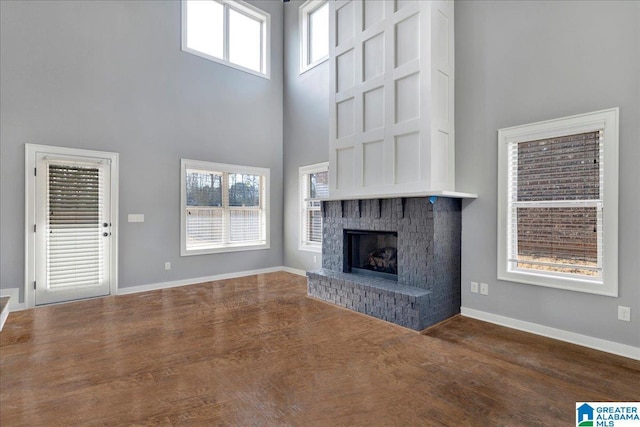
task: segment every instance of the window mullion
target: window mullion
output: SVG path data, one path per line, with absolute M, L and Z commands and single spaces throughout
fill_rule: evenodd
M 230 227 L 231 229 L 230 220 L 229 192 L 229 175 L 226 171 L 223 174 L 222 193 L 223 215 L 223 230 L 224 236 L 223 240 L 224 244 L 230 243 Z
M 229 6 L 225 2 L 224 6 L 223 23 L 223 58 L 225 61 L 229 61 Z

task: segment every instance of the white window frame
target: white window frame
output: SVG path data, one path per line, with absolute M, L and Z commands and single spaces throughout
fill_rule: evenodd
M 182 30 L 181 45 L 184 52 L 190 53 L 220 64 L 246 72 L 263 78 L 270 79 L 271 75 L 271 17 L 269 13 L 241 0 L 208 0 L 214 1 L 224 6 L 223 19 L 223 58 L 216 57 L 200 51 L 188 47 L 187 32 L 188 21 L 187 18 L 187 0 L 182 0 Z M 234 63 L 229 60 L 229 11 L 230 9 L 256 20 L 261 23 L 261 70 L 257 71 Z
M 119 153 L 63 147 L 32 144 L 25 144 L 25 270 L 25 280 L 24 287 L 26 308 L 32 308 L 36 307 L 35 291 L 32 286 L 36 276 L 35 266 L 36 254 L 36 234 L 33 227 L 37 222 L 36 209 L 37 185 L 37 177 L 35 173 L 38 153 L 56 156 L 70 156 L 92 158 L 99 160 L 109 160 L 111 169 L 110 174 L 110 216 L 111 220 L 110 268 L 109 274 L 110 278 L 110 295 L 116 295 L 118 291 L 118 238 L 119 222 L 118 217 L 119 207 L 118 203 L 119 197 Z
M 186 159 L 181 159 L 181 178 L 180 209 L 181 227 L 180 231 L 181 247 L 181 256 L 185 256 L 231 252 L 270 249 L 270 169 L 266 168 L 226 164 Z M 227 242 L 207 248 L 199 249 L 187 249 L 186 216 L 186 175 L 187 169 L 197 169 L 226 174 L 233 173 L 259 175 L 264 178 L 264 182 L 261 197 L 261 204 L 263 215 L 265 238 L 263 241 L 237 242 L 233 243 Z M 227 210 L 231 210 L 228 205 L 222 207 Z
M 328 3 L 328 0 L 308 0 L 300 6 L 299 11 L 300 45 L 300 74 L 305 72 L 328 60 L 329 56 L 328 54 L 314 62 L 310 62 L 309 53 L 310 55 L 310 42 L 311 44 L 309 22 L 310 15 L 316 11 L 326 3 Z
M 321 253 L 322 249 L 322 242 L 311 242 L 306 239 L 308 226 L 307 221 L 307 202 L 309 199 L 309 175 L 313 173 L 324 172 L 328 172 L 329 166 L 329 162 L 323 162 L 321 163 L 299 167 L 300 197 L 300 227 L 299 250 Z
M 618 166 L 619 108 L 610 109 L 503 129 L 498 130 L 498 260 L 497 265 L 498 279 L 514 282 L 616 297 L 618 293 Z M 509 223 L 510 202 L 509 185 L 509 144 L 586 133 L 595 131 L 602 131 L 604 143 L 603 154 L 603 188 L 602 249 L 598 256 L 602 256 L 602 277 L 595 279 L 586 278 L 576 274 L 526 271 L 512 268 L 508 260 L 509 246 L 511 239 Z

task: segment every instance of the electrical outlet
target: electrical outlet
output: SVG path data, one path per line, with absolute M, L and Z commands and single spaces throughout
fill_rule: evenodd
M 618 306 L 618 320 L 627 321 L 629 322 L 631 317 L 631 308 L 629 307 L 622 306 Z
M 480 283 L 480 294 L 483 295 L 488 295 L 489 291 L 489 285 L 486 283 Z
M 317 256 L 314 255 L 313 258 L 313 262 L 316 263 L 317 263 Z
M 171 268 L 171 263 L 169 262 L 165 262 L 165 266 L 164 264 L 165 270 L 170 270 Z
M 470 282 L 470 291 L 473 293 L 478 293 L 478 282 L 472 282 L 474 281 Z

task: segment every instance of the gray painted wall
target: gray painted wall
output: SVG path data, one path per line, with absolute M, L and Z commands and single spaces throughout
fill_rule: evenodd
M 23 287 L 24 142 L 116 151 L 121 155 L 120 215 L 145 213 L 145 224 L 120 223 L 120 286 L 132 286 L 279 265 L 307 270 L 320 266 L 320 254 L 299 251 L 298 167 L 328 160 L 328 62 L 299 75 L 298 0 L 283 5 L 278 1 L 253 1 L 272 14 L 272 79 L 268 81 L 180 52 L 180 11 L 179 2 L 0 2 L 0 109 L 0 287 Z M 462 306 L 639 347 L 640 341 L 640 167 L 640 2 L 456 2 L 456 166 L 458 191 L 478 192 L 480 198 L 463 206 Z M 509 126 L 612 107 L 621 107 L 620 144 L 620 298 L 612 298 L 496 281 L 497 129 Z M 180 157 L 272 167 L 271 250 L 245 253 L 179 257 L 179 161 Z M 490 283 L 489 296 L 468 293 L 470 280 Z M 632 307 L 632 323 L 615 320 L 618 304 Z M 162 270 L 165 260 L 173 262 L 171 271 Z M 283 58 L 283 11 L 285 33 Z
M 283 240 L 282 153 L 283 51 L 283 7 L 280 1 L 252 1 L 255 5 L 271 13 L 272 30 L 272 80 L 260 78 L 181 51 L 180 26 L 180 1 L 3 1 L 1 6 L 0 133 L 1 180 L 0 185 L 0 284 L 1 288 L 22 287 L 24 279 L 24 143 L 33 143 L 120 152 L 120 186 L 119 287 L 150 284 L 282 265 Z M 271 168 L 271 250 L 179 257 L 179 180 L 180 160 L 186 158 Z M 145 223 L 126 223 L 127 213 L 145 213 Z M 172 261 L 172 270 L 164 271 L 164 261 Z
M 300 50 L 298 16 L 301 0 L 294 0 L 284 5 L 285 15 L 284 114 L 284 198 L 285 202 L 284 213 L 284 265 L 301 270 L 312 270 L 321 267 L 321 254 L 299 250 L 300 228 L 300 215 L 298 167 L 328 161 L 329 151 L 329 62 L 327 61 L 302 74 L 299 73 Z M 315 255 L 317 262 L 312 261 Z
M 640 2 L 591 2 L 462 1 L 456 3 L 456 179 L 458 191 L 478 192 L 478 199 L 464 205 L 463 216 L 462 304 L 466 307 L 633 346 L 640 345 L 640 167 Z M 500 128 L 593 111 L 620 106 L 619 299 L 501 281 L 496 279 L 497 225 L 497 132 Z M 469 284 L 471 280 L 489 283 L 489 296 L 469 293 Z M 617 320 L 617 305 L 631 306 L 632 319 L 630 323 Z

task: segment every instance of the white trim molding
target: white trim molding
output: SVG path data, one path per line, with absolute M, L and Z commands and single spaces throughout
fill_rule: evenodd
M 328 7 L 328 0 L 308 0 L 299 7 L 299 32 L 300 44 L 300 75 L 322 63 L 326 62 L 329 58 L 329 54 L 326 55 L 314 61 L 311 60 L 310 55 L 310 47 L 312 34 L 309 23 L 309 19 L 311 15 L 325 5 Z M 327 53 L 329 50 L 329 40 L 327 37 Z M 330 24 L 327 20 L 327 26 Z M 327 27 L 327 35 L 329 31 Z
M 613 354 L 637 360 L 640 360 L 640 347 L 636 347 L 563 330 L 534 323 L 511 318 L 465 307 L 461 307 L 461 313 L 463 316 L 495 324 L 530 333 L 554 339 Z
M 270 249 L 270 168 L 226 164 L 209 162 L 197 160 L 181 159 L 180 204 L 180 256 L 187 256 L 227 252 L 232 252 Z M 207 209 L 217 209 L 223 212 L 224 223 L 223 228 L 224 236 L 221 242 L 205 241 L 204 245 L 189 247 L 187 237 L 187 210 L 194 208 L 200 208 L 200 206 L 187 206 L 187 175 L 189 170 L 199 171 L 205 171 L 206 173 L 219 174 L 222 178 L 221 206 L 201 206 Z M 228 188 L 229 178 L 233 174 L 244 174 L 260 176 L 260 185 L 259 206 L 253 207 L 259 214 L 260 227 L 261 231 L 258 239 L 249 241 L 232 241 L 229 234 L 231 227 L 229 214 L 232 210 L 245 209 L 229 205 L 229 192 Z
M 102 161 L 108 161 L 110 166 L 110 196 L 110 211 L 109 216 L 111 225 L 110 230 L 111 235 L 109 248 L 109 295 L 116 295 L 118 287 L 118 238 L 119 220 L 118 216 L 119 186 L 119 153 L 75 148 L 41 145 L 25 143 L 25 211 L 24 234 L 25 242 L 24 307 L 28 309 L 36 306 L 35 292 L 33 285 L 36 275 L 35 263 L 36 255 L 36 238 L 33 225 L 36 224 L 36 179 L 35 170 L 37 163 L 37 156 L 43 154 L 57 156 L 66 156 L 90 158 Z
M 282 268 L 281 266 L 282 271 L 293 274 L 301 276 L 306 277 L 306 271 L 290 267 L 283 266 Z
M 307 238 L 307 232 L 308 224 L 307 219 L 309 195 L 309 175 L 315 173 L 326 172 L 328 176 L 329 167 L 329 163 L 327 162 L 320 163 L 299 167 L 299 210 L 300 214 L 299 223 L 299 242 L 298 249 L 301 251 L 305 251 L 317 253 L 322 253 L 322 242 L 310 242 Z M 316 200 L 320 200 L 323 198 L 317 198 Z
M 513 282 L 568 290 L 614 297 L 618 297 L 618 221 L 619 107 L 604 110 L 506 128 L 498 129 L 498 202 L 497 275 L 498 279 Z M 509 169 L 510 160 L 509 147 L 519 143 L 568 136 L 587 132 L 600 132 L 603 136 L 603 148 L 600 154 L 600 169 L 601 189 L 599 203 L 602 203 L 602 219 L 598 220 L 598 226 L 601 230 L 601 241 L 599 240 L 598 258 L 601 262 L 601 277 L 592 278 L 581 274 L 552 272 L 515 268 L 510 259 L 517 222 L 512 214 L 513 202 L 513 190 L 510 186 L 514 180 Z M 514 220 L 514 226 L 509 225 Z
M 27 306 L 23 303 L 19 303 L 19 295 L 20 291 L 19 288 L 7 288 L 0 290 L 0 297 L 10 297 L 8 308 L 10 313 L 11 312 L 25 310 Z
M 217 3 L 223 6 L 223 22 L 217 24 L 222 24 L 223 38 L 223 52 L 222 57 L 216 56 L 189 46 L 188 35 L 188 2 L 191 0 L 182 0 L 181 5 L 182 20 L 181 21 L 181 47 L 183 51 L 220 64 L 232 68 L 267 79 L 271 79 L 271 15 L 267 12 L 242 0 L 214 0 Z M 231 61 L 230 56 L 230 17 L 229 19 L 230 11 L 238 13 L 259 22 L 260 26 L 260 70 L 252 69 Z M 214 27 L 217 23 L 209 23 Z

